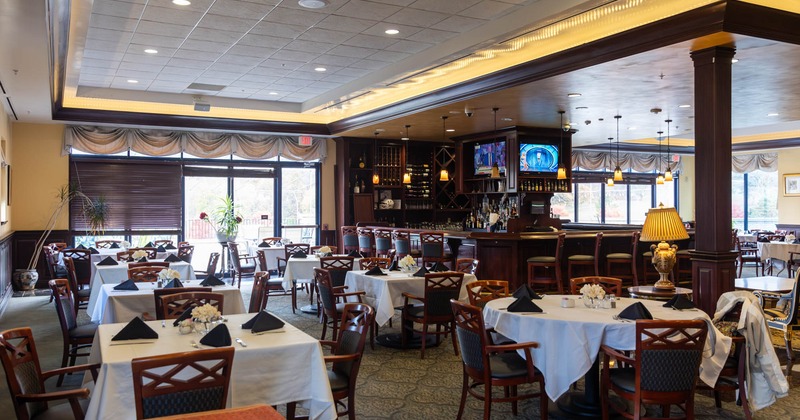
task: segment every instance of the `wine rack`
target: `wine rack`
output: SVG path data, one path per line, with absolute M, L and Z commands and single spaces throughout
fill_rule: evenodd
M 400 186 L 402 183 L 402 146 L 398 145 L 381 145 L 376 147 L 375 154 L 375 171 L 378 175 L 380 180 L 379 186 Z

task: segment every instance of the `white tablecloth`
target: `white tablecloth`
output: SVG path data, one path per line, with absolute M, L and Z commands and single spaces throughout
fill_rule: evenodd
M 96 303 L 90 315 L 92 322 L 104 324 L 119 322 L 127 322 L 145 312 L 154 317 L 156 316 L 153 289 L 157 288 L 156 284 L 148 282 L 137 283 L 138 291 L 118 291 L 113 289 L 115 285 L 111 284 L 101 285 Z M 243 300 L 240 289 L 226 285 L 213 287 L 212 292 L 224 294 L 223 315 L 247 313 Z M 185 287 L 200 287 L 199 280 L 189 282 L 183 282 Z
M 251 246 L 249 249 L 249 255 L 257 257 L 257 251 L 262 250 L 264 251 L 267 264 L 267 267 L 260 267 L 260 263 L 257 259 L 256 261 L 260 271 L 266 271 L 270 269 L 277 269 L 277 257 L 285 257 L 285 248 L 282 246 L 265 247 L 261 247 Z
M 760 256 L 763 261 L 767 261 L 771 258 L 787 262 L 790 258 L 789 252 L 796 252 L 800 253 L 800 244 L 791 244 L 783 242 L 758 242 L 757 244 Z
M 554 401 L 569 390 L 570 385 L 586 374 L 598 356 L 601 343 L 621 350 L 635 350 L 635 322 L 624 322 L 611 318 L 636 301 L 643 303 L 655 319 L 709 319 L 705 312 L 698 310 L 679 311 L 663 307 L 663 302 L 651 300 L 640 300 L 627 298 L 619 300 L 616 309 L 587 309 L 576 296 L 568 296 L 576 301 L 575 308 L 560 308 L 560 295 L 547 295 L 543 299 L 534 301 L 545 313 L 532 315 L 506 312 L 506 308 L 515 298 L 496 299 L 488 303 L 483 311 L 486 327 L 494 327 L 496 331 L 518 342 L 537 341 L 541 347 L 531 350 L 535 365 L 544 375 L 547 394 Z M 703 359 L 701 363 L 701 379 L 706 383 L 713 386 L 728 355 L 731 340 L 712 327 L 714 334 L 709 334 Z
M 364 271 L 349 271 L 346 276 L 345 283 L 348 292 L 359 291 L 365 291 L 365 301 L 376 309 L 376 321 L 380 327 L 387 323 L 395 313 L 395 307 L 402 306 L 404 302 L 403 292 L 407 292 L 424 298 L 424 291 L 425 281 L 424 277 L 415 277 L 411 274 L 391 271 L 385 276 L 366 276 Z M 475 275 L 465 273 L 459 298 L 462 302 L 467 300 L 466 285 L 476 280 Z
M 311 419 L 332 419 L 336 417 L 321 347 L 316 339 L 288 324 L 284 325 L 285 333 L 254 335 L 248 330 L 241 330 L 240 325 L 250 319 L 254 314 L 231 315 L 227 324 L 232 338 L 239 337 L 246 342 L 247 348 L 242 348 L 234 342 L 235 350 L 229 393 L 228 407 L 238 407 L 255 404 L 277 405 L 300 400 L 310 411 Z M 150 321 L 149 325 L 160 335 L 157 341 L 147 344 L 109 346 L 111 337 L 124 327 L 125 323 L 100 325 L 94 338 L 89 363 L 101 363 L 101 367 L 86 414 L 86 419 L 111 419 L 116 420 L 135 419 L 135 407 L 131 367 L 131 359 L 175 352 L 193 351 L 189 341 L 200 339 L 196 334 L 180 335 L 175 327 L 162 328 L 160 321 Z
M 284 272 L 283 282 L 282 285 L 285 290 L 291 290 L 293 281 L 300 280 L 307 280 L 314 279 L 314 268 L 320 268 L 320 258 L 313 254 L 305 258 L 296 258 L 292 257 L 287 261 L 287 265 Z M 359 264 L 360 258 L 355 258 L 353 264 L 354 268 L 358 268 Z
M 125 262 L 121 262 L 115 266 L 99 266 L 96 264 L 92 264 L 94 272 L 91 280 L 90 287 L 91 288 L 90 297 L 87 308 L 87 313 L 92 314 L 97 303 L 100 289 L 103 284 L 111 284 L 116 285 L 128 279 L 127 270 L 129 265 Z M 170 263 L 170 268 L 178 271 L 181 280 L 194 280 L 195 276 L 192 265 L 183 261 Z M 164 261 L 162 260 L 150 260 L 154 262 Z

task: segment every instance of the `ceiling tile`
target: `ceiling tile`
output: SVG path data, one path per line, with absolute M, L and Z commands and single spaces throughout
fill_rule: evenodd
M 258 21 L 258 19 L 246 19 L 210 14 L 206 14 L 200 21 L 197 26 L 199 27 L 230 31 L 233 32 L 239 32 L 243 34 L 250 30 Z
M 91 74 L 82 73 L 80 77 L 80 84 L 84 84 L 88 82 L 102 83 L 106 84 L 110 84 L 113 79 L 113 75 L 109 75 Z
M 260 77 L 264 76 L 275 77 L 282 77 L 288 75 L 292 71 L 278 68 L 270 68 L 258 66 L 250 70 L 247 75 L 241 76 L 243 77 L 239 80 L 258 81 Z
M 288 60 L 292 61 L 296 61 L 309 62 L 318 56 L 318 54 L 301 52 L 297 51 L 279 50 L 271 56 L 271 58 Z
M 210 61 L 196 60 L 182 58 L 172 58 L 167 65 L 171 66 L 178 67 L 197 68 L 204 69 L 214 63 Z
M 338 56 L 325 54 L 316 58 L 314 61 L 317 64 L 329 65 L 333 65 L 343 67 L 349 65 L 354 60 L 350 57 Z
M 127 82 L 128 78 L 124 77 L 116 77 L 109 86 L 112 88 L 131 90 L 146 90 L 151 80 L 140 80 L 139 83 L 132 84 Z
M 210 41 L 204 41 L 193 39 L 191 37 L 185 41 L 181 47 L 181 49 L 209 52 L 213 52 L 222 53 L 226 52 L 231 46 L 231 44 L 227 43 L 214 42 Z
M 175 49 L 159 47 L 159 54 L 150 54 L 144 53 L 145 46 L 134 44 L 129 44 L 125 54 L 124 60 L 143 63 L 162 64 L 166 63 L 176 51 Z
M 391 63 L 400 61 L 407 58 L 411 56 L 411 54 L 404 53 L 400 52 L 386 51 L 380 51 L 366 58 L 373 60 L 383 61 Z
M 197 68 L 176 67 L 172 66 L 165 66 L 161 71 L 159 78 L 165 75 L 181 75 L 186 77 L 190 77 L 194 78 L 202 74 L 205 69 Z M 164 80 L 169 80 L 168 78 Z
M 141 19 L 145 21 L 160 22 L 164 23 L 188 26 L 195 26 L 204 14 L 201 12 L 184 9 L 169 8 L 147 5 Z
M 124 58 L 124 53 L 120 52 L 112 52 L 102 51 L 90 49 L 83 49 L 83 58 L 87 58 L 100 59 L 112 61 L 120 61 Z
M 183 42 L 185 38 L 145 34 L 139 33 L 135 33 L 130 43 L 145 45 L 149 47 L 159 47 L 178 48 Z
M 167 82 L 179 82 L 184 83 L 186 87 L 195 80 L 197 76 L 193 75 L 175 74 L 166 74 L 162 73 L 155 79 Z
M 310 86 L 315 88 L 319 88 L 327 90 L 333 89 L 338 87 L 342 85 L 341 83 L 332 82 L 328 81 L 315 81 L 317 82 L 313 82 Z
M 113 76 L 116 72 L 116 68 L 88 67 L 81 67 L 81 78 L 83 75 L 102 76 Z
M 136 28 L 136 33 L 174 37 L 181 38 L 186 38 L 191 33 L 193 28 L 192 26 L 178 25 L 159 22 L 145 21 L 141 21 Z
M 301 89 L 296 93 L 301 94 L 305 94 L 318 95 L 325 92 L 325 89 L 307 87 Z
M 93 15 L 90 19 L 90 27 L 95 27 L 105 29 L 128 31 L 134 31 L 137 25 L 137 19 L 130 19 L 101 15 Z
M 353 33 L 340 31 L 316 28 L 310 28 L 298 37 L 300 39 L 311 41 L 334 43 L 340 43 L 345 41 L 353 36 Z
M 316 72 L 312 70 L 310 71 L 302 71 L 298 70 L 291 73 L 292 78 L 300 79 L 305 80 L 312 81 L 316 81 L 322 79 L 325 75 L 325 73 Z
M 210 66 L 207 70 L 209 72 L 227 72 L 234 73 L 238 75 L 244 74 L 250 70 L 253 66 L 232 64 L 216 62 Z
M 383 49 L 397 42 L 399 40 L 386 37 L 358 34 L 360 35 L 353 36 L 342 44 L 347 45 L 368 48 Z
M 115 61 L 102 60 L 96 59 L 92 59 L 84 58 L 81 63 L 81 67 L 94 67 L 108 69 L 115 69 L 118 67 L 119 63 Z
M 371 70 L 376 70 L 384 67 L 390 64 L 384 61 L 368 60 L 360 60 L 348 66 L 352 68 Z
M 415 0 L 410 6 L 411 8 L 420 9 L 428 11 L 439 12 L 449 14 L 455 14 L 471 6 L 480 2 L 480 0 L 464 0 L 452 1 L 430 0 Z
M 254 46 L 244 45 L 239 45 L 237 44 L 228 50 L 226 54 L 231 54 L 241 56 L 245 56 L 259 59 L 259 61 L 263 60 L 267 58 L 278 50 L 275 48 L 267 48 Z
M 297 25 L 293 25 L 274 22 L 260 21 L 250 32 L 251 34 L 262 35 L 267 35 L 285 38 L 295 38 L 307 30 L 309 26 Z
M 182 83 L 178 83 L 170 82 L 155 80 L 148 86 L 148 90 L 153 91 L 159 92 L 180 93 L 186 88 L 186 84 Z
M 174 58 L 178 58 L 194 60 L 199 60 L 203 61 L 212 62 L 216 61 L 221 55 L 219 52 L 206 52 L 184 49 L 176 51 L 173 55 Z
M 459 13 L 461 15 L 469 17 L 485 19 L 491 19 L 499 17 L 512 12 L 517 6 L 497 1 L 485 0 Z
M 228 86 L 233 87 L 250 88 L 258 90 L 256 91 L 263 89 L 264 86 L 269 83 L 272 83 L 274 80 L 255 82 L 257 81 L 246 81 L 241 79 L 233 82 Z
M 362 77 L 370 73 L 370 70 L 350 67 L 339 70 L 335 73 L 338 75 L 353 76 L 358 77 Z M 385 64 L 384 62 L 380 64 Z
M 337 15 L 346 16 L 357 18 L 381 21 L 398 12 L 401 8 L 396 6 L 385 4 L 356 0 L 352 0 L 337 10 Z
M 99 40 L 97 39 L 87 39 L 85 46 L 91 49 L 101 51 L 116 52 L 123 47 L 125 43 L 119 42 Z
M 216 0 L 208 13 L 245 19 L 260 19 L 275 7 L 279 1 L 274 0 L 257 2 L 233 0 Z
M 250 68 L 257 65 L 263 61 L 263 58 L 259 56 L 255 56 L 232 54 L 229 52 L 220 57 L 217 62 L 221 64 L 231 64 L 235 65 L 246 66 Z
M 118 42 L 130 42 L 131 37 L 133 36 L 133 32 L 106 29 L 96 28 L 90 27 L 87 32 L 87 38 L 107 41 Z
M 283 38 L 271 36 L 259 35 L 249 33 L 242 38 L 236 45 L 243 45 L 259 47 L 272 48 L 278 49 L 288 44 L 293 39 L 287 38 Z
M 263 20 L 267 22 L 272 22 L 293 25 L 303 26 L 306 28 L 312 27 L 326 17 L 326 14 L 314 12 L 307 9 L 293 9 L 282 7 L 277 7 L 264 18 Z
M 226 85 L 238 79 L 242 74 L 242 72 L 235 72 L 215 69 L 216 64 L 205 71 L 199 78 L 203 78 L 208 79 L 208 78 L 225 80 L 230 80 L 224 84 Z
M 118 66 L 118 69 L 123 70 L 127 70 L 157 73 L 160 71 L 163 66 L 156 65 L 145 63 L 139 63 L 124 61 Z
M 192 39 L 206 41 L 212 41 L 232 44 L 238 41 L 242 37 L 242 33 L 223 30 L 197 27 L 191 31 L 191 35 Z
M 122 69 L 118 69 L 116 75 L 117 77 L 121 77 L 140 80 L 151 80 L 155 79 L 158 74 L 157 72 L 141 71 L 130 70 Z
M 364 58 L 378 51 L 373 49 L 340 45 L 327 52 L 329 53 L 327 54 L 336 55 L 357 58 Z
M 336 45 L 322 42 L 316 42 L 300 40 L 295 40 L 283 47 L 288 50 L 320 54 L 325 52 L 329 50 Z
M 462 33 L 475 28 L 486 22 L 485 20 L 472 18 L 463 16 L 451 16 L 431 28 L 446 31 L 457 32 Z
M 225 77 L 212 77 L 203 75 L 205 76 L 198 77 L 194 82 L 198 83 L 227 86 L 229 84 L 233 82 L 237 78 Z
M 96 14 L 128 18 L 139 18 L 145 5 L 126 2 L 107 0 L 100 2 L 94 2 L 92 6 L 92 14 Z
M 420 42 L 402 40 L 385 49 L 387 50 L 407 53 L 417 53 L 429 48 L 434 45 Z
M 453 32 L 431 29 L 425 29 L 409 37 L 408 36 L 408 40 L 415 41 L 419 41 L 435 43 L 441 43 L 460 34 Z
M 352 18 L 346 16 L 330 15 L 314 26 L 316 27 L 311 29 L 327 29 L 348 32 L 356 33 L 364 31 L 376 24 L 378 22 L 373 20 Z
M 285 77 L 276 81 L 271 85 L 285 89 L 295 89 L 307 86 L 316 82 L 313 80 L 300 79 Z
M 307 63 L 301 62 L 285 60 L 281 60 L 274 58 L 269 58 L 260 64 L 259 66 L 264 67 L 281 69 L 290 70 L 294 70 L 301 67 Z
M 323 78 L 322 81 L 327 81 L 339 83 L 347 83 L 357 79 L 357 78 L 358 77 L 341 74 L 331 74 L 333 75 L 328 75 Z
M 385 20 L 388 22 L 403 24 L 407 25 L 429 27 L 442 21 L 449 15 L 442 13 L 412 9 L 402 9 Z

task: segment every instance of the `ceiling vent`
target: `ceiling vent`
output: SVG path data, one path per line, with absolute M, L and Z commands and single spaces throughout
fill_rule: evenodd
M 213 91 L 217 92 L 222 91 L 226 86 L 222 85 L 218 85 L 199 83 L 191 83 L 186 89 L 195 90 Z

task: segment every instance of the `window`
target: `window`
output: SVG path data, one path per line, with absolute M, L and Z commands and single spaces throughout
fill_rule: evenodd
M 732 220 L 733 228 L 737 229 L 741 232 L 747 230 L 745 226 L 745 189 L 744 174 L 734 172 L 732 175 L 731 189 L 732 203 L 731 202 Z
M 563 220 L 574 220 L 574 197 L 573 193 L 555 193 L 551 200 L 551 209 L 554 215 Z M 573 191 L 577 185 L 573 184 Z
M 282 184 L 281 199 L 282 197 L 281 214 L 282 236 L 290 238 L 293 242 L 308 243 L 316 243 L 316 238 L 318 214 L 318 194 L 317 184 L 318 172 L 310 168 L 283 168 L 281 172 Z
M 765 230 L 774 230 L 777 222 L 777 206 L 778 176 L 777 172 L 754 171 L 747 173 L 732 173 L 731 194 L 732 203 L 731 207 L 733 227 L 743 231 L 756 229 Z
M 629 185 L 630 193 L 630 198 L 629 202 L 630 212 L 629 214 L 630 218 L 629 224 L 644 225 L 645 217 L 650 208 L 652 208 L 652 201 L 653 187 L 650 185 Z
M 618 184 L 612 187 L 605 187 L 605 204 L 604 208 L 605 212 L 605 223 L 612 224 L 628 224 L 628 185 L 622 184 Z
M 601 211 L 602 205 L 602 194 L 601 196 L 602 187 L 602 183 L 583 183 L 576 184 L 575 195 L 578 201 L 577 206 L 578 210 L 576 220 L 576 222 L 587 223 L 602 223 Z
M 645 173 L 631 172 L 625 174 L 625 181 L 617 183 L 610 187 L 605 184 L 609 175 L 608 172 L 582 172 L 574 171 L 573 178 L 577 181 L 574 185 L 572 194 L 555 194 L 551 202 L 554 211 L 561 211 L 565 203 L 569 203 L 577 212 L 574 218 L 575 222 L 582 223 L 629 224 L 641 225 L 644 223 L 646 213 L 661 202 L 666 206 L 677 206 L 676 199 L 679 187 L 678 182 L 679 174 L 675 174 L 674 181 L 659 185 L 655 184 L 655 172 Z M 570 196 L 574 200 L 567 200 L 564 196 Z

